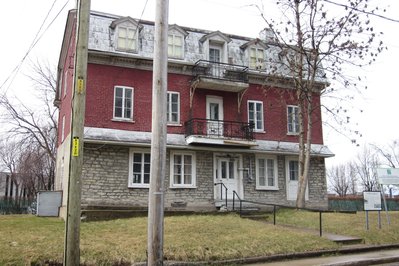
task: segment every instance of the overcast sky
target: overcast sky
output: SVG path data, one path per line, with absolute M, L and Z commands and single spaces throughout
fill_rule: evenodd
M 34 1 L 20 0 L 2 2 L 0 12 L 0 25 L 2 25 L 2 41 L 0 45 L 0 93 L 7 91 L 8 95 L 18 97 L 26 103 L 33 104 L 31 83 L 26 76 L 29 72 L 30 61 L 47 61 L 56 67 L 58 59 L 68 10 L 75 7 L 75 0 L 38 0 Z M 363 70 L 354 70 L 353 76 L 361 75 L 368 78 L 362 82 L 369 88 L 353 101 L 354 108 L 350 114 L 352 123 L 347 130 L 342 129 L 342 134 L 337 133 L 335 129 L 324 126 L 324 142 L 336 154 L 335 158 L 327 160 L 328 165 L 344 162 L 354 157 L 364 143 L 372 143 L 380 145 L 387 144 L 395 139 L 399 139 L 399 96 L 399 87 L 397 82 L 399 53 L 399 23 L 390 22 L 382 19 L 375 19 L 376 31 L 384 31 L 384 41 L 389 50 L 381 54 L 374 65 Z M 209 30 L 219 30 L 223 32 L 256 38 L 265 25 L 254 5 L 265 6 L 265 15 L 278 19 L 277 13 L 272 0 L 170 0 L 169 23 Z M 97 11 L 154 21 L 155 0 L 149 0 L 145 8 L 146 0 L 91 0 L 91 9 Z M 399 19 L 399 1 L 382 0 L 373 2 L 387 8 L 385 15 L 392 18 Z M 357 139 L 358 147 L 350 142 L 353 134 L 349 130 L 361 132 L 362 137 Z

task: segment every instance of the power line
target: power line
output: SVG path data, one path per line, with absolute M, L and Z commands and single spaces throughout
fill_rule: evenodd
M 364 10 L 360 9 L 350 6 L 343 4 L 337 3 L 333 1 L 328 0 L 324 0 L 324 1 L 329 3 L 335 5 L 342 7 L 343 7 L 354 10 L 358 12 L 360 12 L 369 15 L 384 19 L 389 21 L 399 23 L 399 20 L 397 19 L 390 18 L 385 16 Z
M 42 23 L 39 28 L 39 29 L 36 33 L 27 51 L 22 58 L 18 64 L 11 72 L 2 84 L 1 83 L 0 90 L 1 90 L 9 80 L 11 80 L 10 81 L 7 88 L 4 93 L 5 94 L 12 84 L 19 71 L 22 66 L 22 65 L 32 50 L 40 40 L 50 27 L 67 5 L 69 1 L 70 0 L 67 0 L 61 9 L 45 29 L 43 32 L 42 29 L 55 5 L 58 0 L 54 0 Z

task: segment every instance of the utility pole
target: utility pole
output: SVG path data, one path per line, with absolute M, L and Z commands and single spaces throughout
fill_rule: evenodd
M 167 83 L 167 76 L 168 58 L 167 54 L 168 26 L 168 18 L 169 0 L 156 0 L 156 7 L 155 29 L 154 44 L 153 73 L 152 104 L 152 128 L 151 151 L 150 182 L 149 197 L 148 220 L 148 265 L 163 265 L 163 246 L 164 202 L 164 183 L 166 167 L 166 147 L 167 129 L 166 125 Z
M 64 258 L 64 266 L 78 266 L 80 263 L 80 227 L 81 205 L 81 181 L 83 158 L 83 145 L 85 106 L 86 84 L 87 78 L 88 44 L 89 23 L 90 9 L 90 0 L 77 0 L 77 11 L 76 48 L 74 68 L 74 86 L 72 104 L 72 112 L 71 133 L 70 162 L 68 184 L 68 188 L 67 211 L 65 227 Z

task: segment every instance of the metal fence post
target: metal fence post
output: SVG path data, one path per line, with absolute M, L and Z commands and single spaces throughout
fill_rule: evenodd
M 322 213 L 323 212 L 319 211 L 319 223 L 320 237 L 322 236 Z

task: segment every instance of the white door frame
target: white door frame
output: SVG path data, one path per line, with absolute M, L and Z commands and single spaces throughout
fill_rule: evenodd
M 243 171 L 241 171 L 242 167 L 242 156 L 240 155 L 221 153 L 214 153 L 213 173 L 214 183 L 218 183 L 223 182 L 228 187 L 228 191 L 227 198 L 232 200 L 233 196 L 233 191 L 234 189 L 242 200 L 244 198 L 243 191 Z M 233 180 L 236 182 L 232 183 L 232 178 L 226 182 L 226 180 L 222 180 L 220 176 L 220 166 L 222 161 L 228 162 L 233 160 L 234 164 L 234 173 L 235 177 Z M 214 199 L 221 200 L 220 191 L 221 189 L 219 184 L 214 187 Z M 225 193 L 223 188 L 222 199 L 225 199 Z
M 212 104 L 217 104 L 219 105 L 218 109 L 218 113 L 217 117 L 219 121 L 223 121 L 224 117 L 223 106 L 223 98 L 218 96 L 214 96 L 208 95 L 206 97 L 206 119 L 213 119 L 216 117 L 211 117 L 211 113 L 210 106 Z M 213 135 L 223 137 L 223 123 L 221 122 L 212 122 L 208 121 L 207 126 L 207 132 L 209 135 Z

